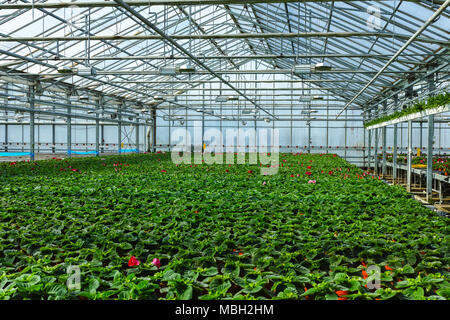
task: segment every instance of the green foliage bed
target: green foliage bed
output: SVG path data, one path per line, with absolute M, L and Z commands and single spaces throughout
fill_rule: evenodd
M 272 176 L 259 175 L 259 165 L 173 165 L 168 154 L 146 154 L 115 157 L 9 163 L 0 163 L 0 299 L 334 299 L 448 299 L 450 295 L 449 282 L 449 239 L 448 218 L 440 216 L 423 207 L 400 187 L 390 186 L 333 155 L 281 155 L 279 173 Z M 68 291 L 66 285 L 69 266 L 79 266 L 81 273 L 81 291 Z M 375 265 L 381 269 L 381 289 L 371 289 L 366 285 L 373 280 L 368 268 Z M 133 255 L 140 265 L 127 265 Z M 152 263 L 156 257 L 160 262 L 160 268 Z
M 391 114 L 374 119 L 366 122 L 364 125 L 366 127 L 374 125 L 391 120 L 414 113 L 426 110 L 435 108 L 446 105 L 450 103 L 450 92 L 446 92 L 436 96 L 428 98 L 429 99 L 425 101 L 421 101 L 406 109 L 399 111 L 395 112 Z

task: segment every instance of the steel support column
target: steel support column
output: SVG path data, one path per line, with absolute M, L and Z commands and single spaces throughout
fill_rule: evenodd
M 135 135 L 135 137 L 136 141 L 135 139 L 136 149 L 137 151 L 135 152 L 139 153 L 140 136 L 139 133 L 140 127 L 139 122 L 139 118 L 136 118 Z
M 105 142 L 104 137 L 105 139 L 104 130 L 104 124 L 101 124 L 100 127 L 100 135 L 101 153 L 104 153 L 104 146 Z M 100 103 L 100 107 L 102 111 L 102 118 L 104 118 L 104 98 L 103 95 L 99 101 Z
M 363 167 L 366 167 L 365 149 L 366 147 L 366 130 L 363 130 L 363 147 L 362 151 L 363 155 Z
M 4 131 L 5 140 L 4 142 L 5 144 L 4 149 L 6 153 L 8 150 L 8 142 L 9 144 L 8 137 L 8 117 L 7 119 L 8 111 L 6 110 L 4 110 L 5 114 L 5 120 Z M 5 84 L 5 96 L 4 105 L 7 105 L 8 103 L 8 95 L 9 97 L 8 88 L 9 85 L 7 81 Z
M 95 126 L 95 146 L 96 154 L 98 157 L 100 153 L 99 142 L 100 128 L 99 121 L 99 114 L 97 111 L 96 115 Z M 102 96 L 99 96 L 97 102 L 96 109 L 99 110 L 100 110 Z
M 383 147 L 382 154 L 382 174 L 383 178 L 386 176 L 387 172 L 386 173 L 387 168 L 386 161 L 386 153 L 387 143 L 386 134 L 387 128 L 385 125 L 382 129 L 382 144 L 383 142 L 382 149 Z
M 52 153 L 55 153 L 56 151 L 56 125 L 53 123 L 52 126 Z M 55 119 L 57 118 L 53 117 L 53 122 L 54 122 L 57 120 Z M 55 106 L 52 107 L 53 111 L 55 111 Z
M 122 111 L 120 106 L 118 109 L 118 144 L 118 154 L 120 155 L 122 151 L 122 121 L 121 123 L 122 117 Z
M 378 156 L 378 152 L 379 134 L 379 130 L 377 127 L 375 130 L 375 143 L 374 150 L 375 148 L 374 155 L 374 171 L 377 176 L 379 174 L 378 169 L 379 165 Z
M 410 192 L 411 190 L 411 178 L 412 154 L 412 122 L 410 119 L 408 122 L 408 134 L 407 138 L 408 138 L 407 144 L 408 142 L 407 162 L 407 191 Z
M 398 129 L 397 124 L 394 124 L 394 135 L 393 140 L 394 138 L 393 145 L 393 184 L 397 183 L 396 182 L 397 176 L 397 145 L 398 141 L 397 137 L 398 135 L 397 133 Z
M 422 152 L 423 146 L 423 123 L 421 122 L 418 124 L 420 125 L 419 132 L 419 146 L 421 147 L 419 147 Z
M 70 93 L 67 93 L 66 95 L 67 111 L 67 136 L 67 155 L 70 159 L 72 150 L 71 145 L 72 137 L 72 117 L 71 115 L 72 111 L 70 97 Z
M 345 112 L 344 132 L 344 158 L 346 161 L 347 157 L 347 121 L 348 117 L 347 110 Z
M 308 120 L 308 145 L 307 147 L 308 153 L 311 153 L 311 120 Z
M 372 135 L 372 131 L 374 130 L 369 130 L 368 135 L 368 170 L 372 169 L 371 168 L 372 161 L 371 160 L 371 147 Z
M 433 178 L 432 173 L 433 167 L 432 169 L 433 163 L 433 151 L 434 129 L 434 115 L 429 115 L 428 118 L 428 132 L 427 155 L 427 164 L 426 181 L 427 189 L 426 191 L 427 195 L 427 202 L 431 204 L 432 198 L 432 184 Z
M 152 148 L 152 152 L 156 152 L 156 115 L 156 108 L 152 108 L 151 112 L 152 124 L 152 130 L 151 137 L 152 141 L 151 144 Z
M 30 151 L 30 160 L 34 160 L 35 158 L 35 112 L 34 114 L 35 102 L 34 100 L 35 96 L 35 88 L 33 85 L 29 86 L 29 92 L 28 97 L 30 109 L 30 133 L 29 131 L 30 137 L 30 148 L 29 153 Z
M 6 153 L 8 150 L 8 145 L 9 141 L 8 136 L 9 132 L 8 131 L 8 120 L 6 117 L 4 127 L 4 138 L 5 136 L 4 142 L 5 146 L 4 147 Z M 7 116 L 7 112 L 5 109 L 5 116 Z

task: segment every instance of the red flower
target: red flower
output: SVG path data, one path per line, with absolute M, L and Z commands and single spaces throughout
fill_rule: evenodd
M 137 266 L 141 263 L 134 257 L 136 256 L 133 256 L 129 259 L 128 264 L 129 267 Z
M 312 173 L 308 171 L 304 174 L 309 175 L 313 174 Z
M 312 167 L 311 166 L 307 166 L 307 169 L 311 169 Z
M 251 174 L 254 172 L 252 170 L 248 170 L 248 173 Z
M 11 162 L 10 165 L 14 165 L 18 162 Z
M 364 279 L 367 279 L 368 278 L 368 274 L 367 273 L 365 270 L 362 270 L 362 274 Z
M 338 300 L 347 300 L 347 298 L 345 297 L 338 297 L 337 301 Z
M 294 176 L 294 174 L 291 174 L 290 177 L 293 178 Z
M 79 170 L 77 169 L 71 169 L 71 171 L 76 172 Z
M 224 171 L 228 173 L 230 171 L 227 169 Z
M 347 291 L 343 291 L 342 290 L 334 292 L 340 297 L 347 295 L 348 295 L 349 292 Z
M 331 175 L 333 174 L 333 171 L 329 171 L 328 174 Z
M 167 173 L 167 171 L 163 169 L 163 170 L 160 171 L 163 173 Z
M 152 264 L 158 268 L 160 268 L 161 264 L 159 259 L 158 258 L 154 258 L 152 262 Z
M 387 264 L 385 267 L 386 270 L 390 271 L 394 270 L 388 266 Z
M 237 255 L 242 256 L 243 254 L 243 252 L 239 252 L 239 254 Z

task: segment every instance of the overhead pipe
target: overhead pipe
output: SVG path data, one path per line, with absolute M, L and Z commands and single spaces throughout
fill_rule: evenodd
M 336 120 L 348 106 L 352 103 L 372 84 L 392 63 L 420 34 L 431 24 L 432 24 L 435 19 L 440 16 L 443 11 L 449 6 L 450 0 L 446 0 L 444 4 L 436 11 L 434 13 L 410 38 L 391 58 L 376 74 L 354 97 L 350 100 L 338 114 L 336 117 Z
M 210 40 L 215 39 L 251 39 L 302 38 L 327 38 L 369 37 L 388 38 L 409 39 L 409 36 L 401 34 L 391 33 L 367 32 L 300 32 L 298 33 L 235 33 L 213 34 L 179 34 L 167 35 L 167 37 L 176 40 Z M 164 36 L 152 34 L 148 35 L 135 35 L 103 35 L 81 36 L 46 36 L 28 37 L 24 36 L 20 37 L 16 36 L 1 37 L 0 42 L 14 42 L 59 41 L 92 41 L 135 40 L 165 40 Z M 429 38 L 420 38 L 416 37 L 413 41 L 417 41 L 448 46 L 448 41 Z
M 193 6 L 204 5 L 246 5 L 262 3 L 296 3 L 319 2 L 329 2 L 329 0 L 249 0 L 171 0 L 151 0 L 151 2 L 143 0 L 134 0 L 130 1 L 124 1 L 124 3 L 130 6 L 146 6 L 150 5 L 159 6 L 165 5 L 170 6 L 185 6 L 189 5 Z M 0 5 L 0 9 L 22 9 L 45 8 L 51 9 L 71 7 L 75 5 L 81 8 L 106 7 L 113 7 L 116 5 L 111 1 L 100 1 L 64 2 L 59 2 L 27 3 L 9 3 Z M 424 1 L 418 0 L 404 0 L 404 2 L 422 3 Z M 358 0 L 335 0 L 335 2 L 341 1 L 350 2 L 361 2 Z M 442 4 L 443 0 L 434 0 L 433 2 L 437 4 Z
M 419 82 L 422 81 L 427 77 L 447 67 L 450 63 L 445 63 L 429 71 L 422 77 L 415 80 L 411 82 L 404 86 L 400 89 L 387 96 L 381 100 L 376 103 L 379 103 L 380 104 L 394 96 L 398 94 L 399 92 L 404 90 L 412 86 L 413 86 Z M 375 106 L 369 106 L 369 108 L 373 107 Z
M 213 75 L 231 88 L 246 100 L 256 107 L 277 120 L 277 117 L 273 115 L 261 107 L 251 99 L 246 96 L 246 95 L 236 88 L 229 82 L 223 78 L 217 73 L 187 50 L 183 46 L 179 44 L 173 39 L 167 35 L 165 33 L 143 16 L 132 8 L 122 0 L 113 0 L 131 14 L 137 18 L 142 22 L 148 27 L 160 35 L 168 42 L 173 46 L 183 53 L 188 56 L 200 66 L 207 70 L 211 74 Z
M 47 105 L 51 106 L 71 108 L 85 111 L 90 112 L 90 111 L 94 112 L 99 110 L 97 109 L 93 109 L 74 104 L 70 104 L 59 102 L 52 101 L 48 100 L 44 100 L 33 98 L 26 98 L 26 102 L 29 102 L 38 103 L 42 105 Z M 141 118 L 141 119 L 145 120 L 145 118 L 143 118 L 130 111 L 124 110 L 121 112 L 117 111 L 113 111 L 105 109 L 106 110 L 102 110 L 103 113 L 112 114 L 119 113 L 123 115 L 124 116 L 129 117 L 129 116 Z M 8 98 L 12 95 L 5 95 L 4 93 L 0 93 L 0 97 Z M 3 109 L 9 107 L 8 105 L 2 105 L 4 106 L 0 106 L 0 109 Z M 22 98 L 24 97 L 20 97 L 18 98 Z M 38 110 L 40 109 L 35 109 Z
M 221 59 L 290 59 L 325 58 L 365 58 L 388 59 L 392 56 L 389 54 L 356 54 L 326 53 L 322 54 L 318 53 L 317 54 L 311 53 L 313 54 L 301 54 L 297 55 L 287 54 L 282 54 L 278 55 L 272 54 L 250 55 L 219 55 L 199 56 L 200 60 Z M 60 61 L 87 60 L 150 60 L 184 60 L 190 57 L 180 55 L 176 56 L 158 55 L 131 55 L 129 56 L 96 56 L 88 57 L 84 56 L 64 57 L 42 57 L 37 57 L 33 59 L 41 61 L 54 60 Z M 402 56 L 429 56 L 429 54 L 421 53 L 415 54 L 405 54 Z M 406 63 L 423 63 L 419 61 L 403 61 Z M 22 61 L 19 59 L 10 59 L 6 58 L 5 61 Z
M 47 67 L 51 69 L 57 69 L 57 67 L 48 63 L 42 62 L 30 57 L 22 56 L 16 53 L 1 49 L 0 48 L 0 53 L 20 59 L 29 62 L 41 65 Z M 127 92 L 131 91 L 135 93 L 142 94 L 143 93 L 115 84 L 111 84 L 110 82 L 106 81 L 90 76 L 80 76 L 92 81 L 95 81 L 106 85 L 110 85 L 117 88 L 126 90 Z M 32 77 L 41 76 L 41 74 L 34 74 L 14 73 L 8 73 L 8 77 L 15 76 L 30 76 Z M 80 89 L 92 92 L 92 90 L 86 89 L 81 87 Z M 113 97 L 119 101 L 120 97 Z M 149 95 L 144 94 L 145 97 Z M 61 76 L 67 76 L 66 74 Z

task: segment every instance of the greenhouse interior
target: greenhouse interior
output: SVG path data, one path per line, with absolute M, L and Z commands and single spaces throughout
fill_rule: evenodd
M 242 0 L 72 0 L 0 1 L 0 300 L 287 300 L 448 300 L 450 296 L 449 233 L 450 195 L 450 77 L 450 0 L 338 1 Z

